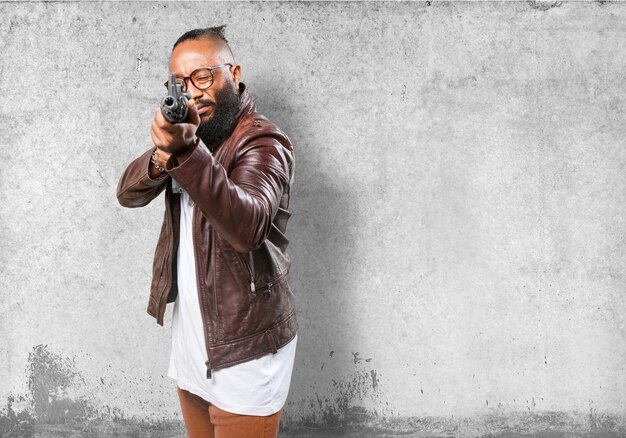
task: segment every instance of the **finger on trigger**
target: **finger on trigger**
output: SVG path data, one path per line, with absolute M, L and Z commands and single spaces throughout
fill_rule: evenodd
M 162 145 L 158 130 L 155 125 L 154 121 L 151 128 L 151 134 L 152 140 L 154 144 L 157 148 Z

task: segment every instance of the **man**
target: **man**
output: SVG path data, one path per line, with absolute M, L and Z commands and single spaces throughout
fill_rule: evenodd
M 289 139 L 278 127 L 256 112 L 248 90 L 240 80 L 241 68 L 235 61 L 221 27 L 191 30 L 182 35 L 174 45 L 168 66 L 185 92 L 190 93 L 187 120 L 172 125 L 157 108 L 151 129 L 154 146 L 132 162 L 120 178 L 117 194 L 120 205 L 141 208 L 165 190 L 165 216 L 155 252 L 148 313 L 162 326 L 166 303 L 175 301 L 172 319 L 172 347 L 168 375 L 176 380 L 183 416 L 190 438 L 275 437 L 289 387 L 295 353 L 297 325 L 292 295 L 288 282 L 289 261 L 285 233 L 289 212 L 290 190 L 294 168 L 294 155 Z M 183 189 L 181 194 L 171 188 L 174 182 Z

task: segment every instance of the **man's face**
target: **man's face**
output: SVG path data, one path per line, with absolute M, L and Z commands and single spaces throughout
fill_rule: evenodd
M 235 64 L 212 70 L 214 81 L 210 88 L 203 90 L 198 90 L 188 79 L 187 84 L 187 90 L 195 101 L 201 123 L 196 133 L 208 146 L 215 145 L 229 135 L 233 128 L 239 103 L 239 94 L 238 90 L 240 71 L 240 67 L 234 63 L 229 50 L 223 45 L 207 38 L 202 38 L 198 40 L 188 40 L 179 44 L 172 53 L 169 64 L 170 71 L 176 74 L 177 79 L 190 76 L 193 71 L 202 67 L 209 67 L 229 63 Z

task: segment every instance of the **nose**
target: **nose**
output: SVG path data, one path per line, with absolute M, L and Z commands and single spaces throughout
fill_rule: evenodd
M 187 79 L 185 83 L 186 87 L 186 92 L 190 93 L 192 98 L 196 99 L 203 95 L 203 91 L 195 87 L 195 86 L 190 79 Z

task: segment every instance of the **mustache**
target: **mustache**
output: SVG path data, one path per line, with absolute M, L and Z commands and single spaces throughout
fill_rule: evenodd
M 196 100 L 195 103 L 197 107 L 200 106 L 204 106 L 215 105 L 215 102 L 209 99 L 204 99 L 202 100 Z

